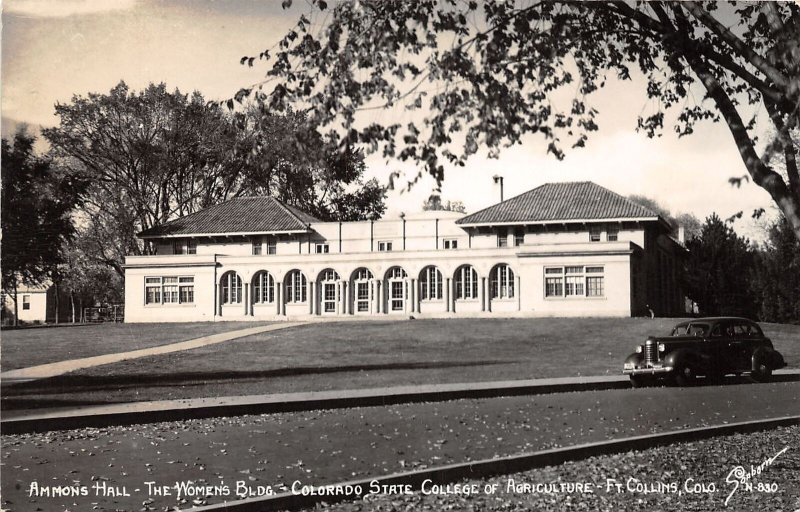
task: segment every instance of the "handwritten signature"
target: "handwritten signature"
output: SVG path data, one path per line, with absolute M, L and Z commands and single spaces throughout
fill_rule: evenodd
M 752 485 L 750 481 L 754 476 L 758 476 L 763 472 L 781 455 L 790 448 L 787 446 L 773 456 L 764 460 L 759 466 L 751 467 L 748 472 L 743 466 L 737 466 L 732 469 L 727 476 L 725 482 L 734 486 L 724 503 L 726 507 L 729 501 L 736 492 L 741 488 L 752 491 Z

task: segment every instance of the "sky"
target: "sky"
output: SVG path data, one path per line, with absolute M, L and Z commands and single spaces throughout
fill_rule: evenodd
M 304 0 L 296 0 L 291 9 L 283 11 L 280 1 L 220 0 L 3 0 L 2 29 L 2 102 L 3 136 L 8 136 L 19 122 L 45 127 L 57 124 L 52 106 L 90 92 L 107 92 L 122 79 L 134 90 L 156 81 L 184 91 L 199 90 L 210 101 L 231 98 L 239 88 L 261 81 L 266 68 L 241 66 L 239 62 L 243 55 L 254 55 L 274 45 L 308 8 Z M 651 107 L 640 81 L 612 81 L 591 100 L 600 113 L 597 120 L 601 130 L 592 134 L 585 148 L 569 150 L 563 162 L 546 153 L 546 143 L 541 136 L 530 136 L 520 145 L 503 151 L 497 160 L 480 153 L 472 157 L 465 168 L 447 168 L 441 192 L 443 200 L 460 200 L 470 213 L 498 202 L 500 196 L 491 176 L 503 175 L 505 199 L 550 181 L 593 181 L 623 195 L 637 194 L 651 197 L 675 213 L 690 212 L 702 220 L 714 211 L 724 219 L 742 210 L 746 214 L 733 225 L 739 233 L 756 240 L 763 239 L 763 221 L 751 221 L 749 213 L 758 208 L 773 209 L 769 194 L 750 182 L 736 189 L 728 184 L 728 178 L 747 174 L 726 124 L 706 122 L 697 125 L 693 135 L 679 139 L 668 126 L 661 137 L 650 139 L 634 130 L 637 117 Z M 403 186 L 389 192 L 387 216 L 418 211 L 436 184 L 426 177 L 407 191 Z M 368 174 L 387 184 L 390 171 L 401 169 L 409 181 L 418 172 L 415 167 L 372 155 L 367 158 Z M 392 113 L 373 112 L 373 120 L 390 122 Z

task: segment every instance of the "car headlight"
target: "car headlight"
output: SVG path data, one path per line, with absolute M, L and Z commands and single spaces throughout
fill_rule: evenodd
M 658 351 L 661 352 L 665 352 L 665 350 L 666 348 L 664 343 L 659 343 L 658 346 Z
M 636 349 L 636 353 L 642 353 L 643 349 L 642 350 L 642 346 L 637 346 Z

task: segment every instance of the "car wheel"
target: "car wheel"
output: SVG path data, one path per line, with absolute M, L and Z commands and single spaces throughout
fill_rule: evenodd
M 675 370 L 674 378 L 675 382 L 678 386 L 683 387 L 693 385 L 696 381 L 696 373 L 694 369 L 691 365 L 687 364 L 683 364 L 678 366 Z
M 632 376 L 634 375 L 630 376 L 631 387 L 634 388 L 639 388 L 644 387 L 647 383 L 647 381 L 645 377 L 641 376 Z
M 772 375 L 772 369 L 765 364 L 764 362 L 760 362 L 755 370 L 751 374 L 751 378 L 757 382 L 765 382 L 769 381 Z

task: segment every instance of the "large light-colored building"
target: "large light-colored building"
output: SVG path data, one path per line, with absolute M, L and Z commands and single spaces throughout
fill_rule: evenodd
M 470 215 L 444 211 L 429 211 L 393 219 L 352 222 L 322 222 L 271 197 L 240 197 L 139 233 L 156 249 L 156 255 L 127 257 L 125 269 L 126 322 L 253 320 L 319 316 L 475 316 L 479 315 L 526 316 L 632 316 L 652 310 L 658 315 L 681 314 L 684 300 L 678 277 L 683 248 L 668 236 L 669 227 L 656 213 L 592 182 L 549 183 Z

